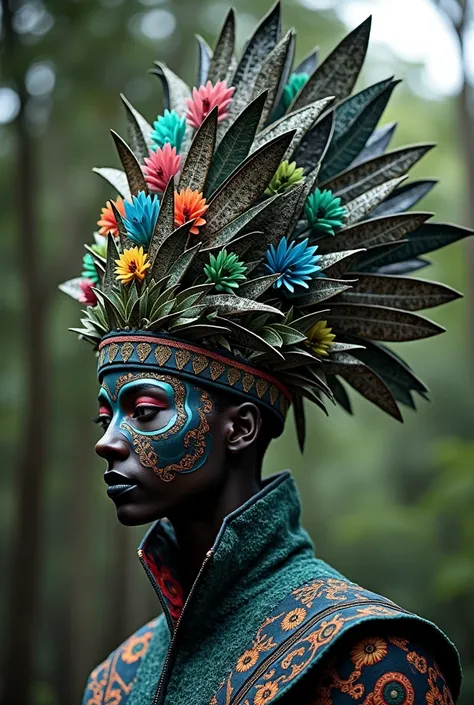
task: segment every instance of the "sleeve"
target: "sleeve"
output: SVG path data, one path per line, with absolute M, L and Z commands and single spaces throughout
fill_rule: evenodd
M 302 698 L 301 705 L 389 705 L 454 705 L 450 691 L 438 666 L 428 650 L 420 645 L 400 637 L 375 635 L 362 638 L 346 644 L 342 653 L 337 654 L 323 670 L 313 675 L 313 686 L 309 680 L 305 687 L 306 695 Z

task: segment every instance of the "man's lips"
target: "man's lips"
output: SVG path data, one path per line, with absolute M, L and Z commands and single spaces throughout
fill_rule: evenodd
M 127 477 L 115 471 L 107 471 L 104 475 L 104 480 L 108 486 L 107 493 L 110 498 L 115 498 L 136 488 L 137 484 Z

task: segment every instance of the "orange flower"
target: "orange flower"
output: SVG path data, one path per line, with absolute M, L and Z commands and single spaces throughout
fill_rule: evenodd
M 359 669 L 364 666 L 374 665 L 387 655 L 387 644 L 383 639 L 375 637 L 371 637 L 362 640 L 355 645 L 351 651 L 351 659 L 357 669 Z
M 281 623 L 282 630 L 287 631 L 294 629 L 300 625 L 303 621 L 306 615 L 306 610 L 302 608 L 295 608 L 286 614 L 284 618 Z
M 257 691 L 253 701 L 253 705 L 265 705 L 273 699 L 277 695 L 278 691 L 278 686 L 276 682 L 268 681 L 266 684 L 260 685 L 256 688 Z
M 99 234 L 107 237 L 109 231 L 114 237 L 119 237 L 119 232 L 113 209 L 112 211 L 111 201 L 107 201 L 106 205 L 107 206 L 101 209 L 101 217 L 97 224 L 99 227 Z M 116 201 L 112 201 L 121 215 L 125 216 L 124 203 L 122 196 L 118 196 Z
M 259 651 L 256 649 L 252 649 L 244 652 L 238 660 L 236 667 L 236 671 L 240 672 L 244 672 L 248 670 L 254 666 L 258 660 L 259 656 Z
M 199 235 L 199 227 L 203 226 L 206 222 L 201 216 L 207 211 L 208 207 L 206 201 L 201 192 L 195 191 L 187 188 L 183 191 L 175 192 L 175 225 L 178 227 L 191 220 L 195 220 L 194 224 L 190 231 L 191 234 Z

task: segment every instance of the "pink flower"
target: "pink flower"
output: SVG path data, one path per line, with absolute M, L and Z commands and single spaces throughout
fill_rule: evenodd
M 159 192 L 164 192 L 169 181 L 173 177 L 177 174 L 180 168 L 181 160 L 181 156 L 177 154 L 176 148 L 169 143 L 165 143 L 163 147 L 159 148 L 148 157 L 145 157 L 145 164 L 143 167 L 146 183 L 151 190 Z
M 79 300 L 80 303 L 84 303 L 88 306 L 94 306 L 97 304 L 98 300 L 95 293 L 92 289 L 95 285 L 95 284 L 91 279 L 85 278 L 80 280 L 79 284 L 82 291 L 83 292 Z
M 209 80 L 206 85 L 198 88 L 193 88 L 193 99 L 186 99 L 188 107 L 186 115 L 188 124 L 195 128 L 199 128 L 206 116 L 212 111 L 214 107 L 218 106 L 218 122 L 224 120 L 228 114 L 226 110 L 230 104 L 235 88 L 233 87 L 228 88 L 226 81 L 218 81 L 214 87 Z

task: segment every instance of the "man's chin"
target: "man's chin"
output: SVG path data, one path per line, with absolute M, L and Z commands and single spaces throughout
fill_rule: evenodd
M 165 515 L 158 511 L 155 506 L 152 510 L 148 507 L 135 503 L 125 503 L 116 507 L 117 518 L 120 523 L 125 526 L 139 526 L 151 523 L 163 517 Z

